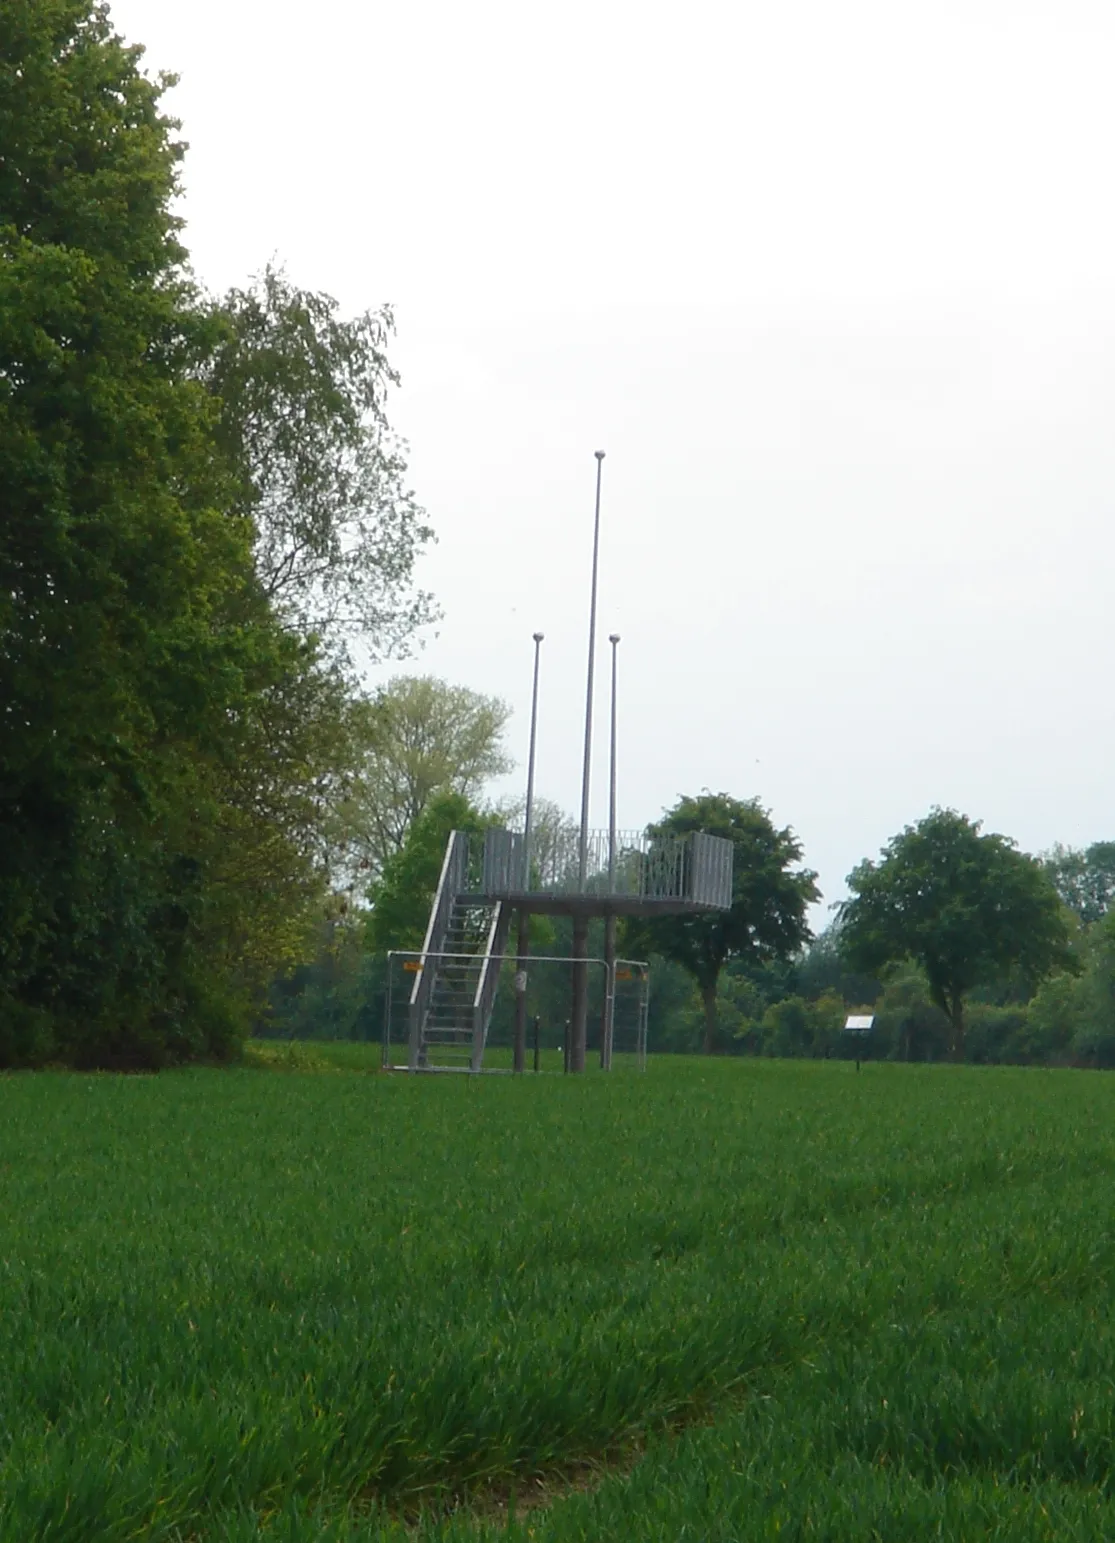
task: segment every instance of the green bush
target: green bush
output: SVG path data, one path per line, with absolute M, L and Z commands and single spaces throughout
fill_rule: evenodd
M 1028 1062 L 1031 1058 L 1027 1034 L 1028 1010 L 1025 1005 L 1003 1006 L 975 1003 L 969 1007 L 967 1016 L 966 1059 L 975 1063 L 1007 1063 Z

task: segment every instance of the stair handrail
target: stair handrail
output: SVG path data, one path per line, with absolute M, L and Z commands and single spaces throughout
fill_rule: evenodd
M 463 886 L 468 855 L 468 838 L 465 832 L 452 831 L 447 841 L 446 850 L 416 973 L 409 1004 L 409 1069 L 418 1070 L 422 1033 L 436 973 L 435 967 L 427 968 L 427 956 L 441 954 L 447 934 L 454 901 Z
M 511 916 L 511 907 L 504 902 L 499 902 L 494 907 L 485 942 L 485 946 L 473 1004 L 473 1041 L 471 1067 L 473 1071 L 480 1071 L 490 1021 L 499 984 Z

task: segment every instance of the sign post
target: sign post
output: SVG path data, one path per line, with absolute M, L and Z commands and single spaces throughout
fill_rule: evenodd
M 857 1036 L 856 1053 L 856 1072 L 860 1072 L 860 1063 L 863 1043 L 873 1030 L 874 1015 L 848 1015 L 842 1032 Z

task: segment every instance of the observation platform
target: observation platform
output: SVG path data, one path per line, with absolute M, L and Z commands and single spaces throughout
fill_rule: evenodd
M 532 914 L 569 915 L 573 920 L 570 1070 L 584 1070 L 586 1044 L 588 923 L 593 918 L 699 914 L 731 908 L 733 843 L 704 833 L 662 837 L 639 832 L 592 831 L 583 846 L 578 830 L 534 831 L 528 844 L 525 834 L 492 827 L 481 841 L 458 830 L 450 834 L 409 1001 L 409 1070 L 430 1070 L 436 1057 L 452 1057 L 472 1071 L 480 1071 L 514 911 L 520 918 L 516 1011 L 515 1067 L 523 1070 L 526 966 L 525 919 Z M 602 1062 L 611 1065 L 611 1028 L 616 979 L 615 926 L 608 926 L 605 939 L 606 993 Z

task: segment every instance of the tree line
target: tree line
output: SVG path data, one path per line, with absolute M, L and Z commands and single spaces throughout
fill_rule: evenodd
M 1115 1066 L 1115 843 L 1098 842 L 1081 851 L 1060 847 L 1034 857 L 1020 852 L 1013 842 L 952 810 L 936 809 L 888 841 L 878 860 L 861 863 L 848 878 L 849 899 L 835 908 L 833 922 L 793 954 L 757 965 L 743 953 L 726 958 L 719 981 L 716 1047 L 722 1052 L 787 1056 L 877 1056 L 891 1059 L 1092 1066 Z M 697 1013 L 693 1002 L 677 1014 L 673 1031 L 661 1026 L 671 1049 L 696 1049 L 698 1041 Z M 848 1014 L 874 1017 L 873 1027 L 865 1039 L 842 1032 Z
M 726 913 L 627 921 L 621 926 L 620 953 L 652 961 L 650 1040 L 658 1051 L 1034 1063 L 1115 1066 L 1115 843 L 1099 842 L 1082 851 L 1059 847 L 1035 857 L 955 810 L 936 809 L 892 838 L 875 861 L 863 861 L 848 878 L 849 898 L 835 909 L 833 922 L 814 937 L 808 916 L 821 895 L 792 828 L 779 828 L 758 800 L 706 793 L 680 800 L 650 831 L 662 835 L 705 829 L 733 841 L 733 905 Z M 480 804 L 465 794 L 463 774 L 431 795 L 367 890 L 368 906 L 323 932 L 319 953 L 276 989 L 268 1028 L 295 1036 L 324 1032 L 376 1037 L 380 1033 L 386 950 L 420 948 L 448 834 L 516 820 L 520 809 Z M 533 951 L 567 955 L 572 943 L 562 919 L 534 918 Z M 567 839 L 575 823 L 556 806 L 543 801 L 536 822 L 536 840 Z M 852 1012 L 874 1018 L 868 1038 L 851 1038 L 843 1029 Z M 552 1032 L 567 1011 L 556 976 L 548 1018 Z M 451 770 L 453 755 L 442 755 L 441 769 Z

